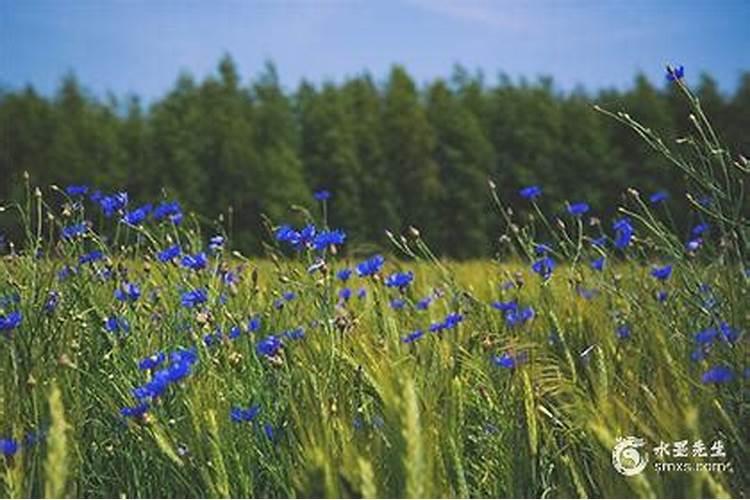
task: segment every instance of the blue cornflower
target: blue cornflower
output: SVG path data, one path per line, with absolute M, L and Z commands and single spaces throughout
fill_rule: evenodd
M 109 196 L 103 196 L 97 200 L 106 217 L 112 217 L 116 211 L 117 212 L 125 208 L 128 203 L 128 194 L 124 192 L 120 192 Z
M 167 262 L 171 261 L 176 258 L 181 254 L 181 249 L 179 245 L 173 245 L 163 250 L 157 254 L 157 257 L 160 262 Z
M 505 316 L 506 324 L 510 327 L 520 326 L 534 318 L 535 313 L 532 307 L 530 306 L 523 308 L 516 306 L 516 307 L 509 309 L 505 311 Z
M 455 327 L 464 320 L 463 315 L 457 312 L 453 312 L 448 314 L 444 320 L 443 325 L 444 329 L 451 329 Z
M 214 251 L 216 251 L 222 248 L 223 248 L 225 241 L 224 237 L 220 235 L 217 235 L 210 238 L 209 243 L 209 248 Z
M 291 329 L 284 332 L 284 337 L 290 340 L 299 340 L 303 338 L 304 338 L 304 330 L 301 326 L 297 328 Z
M 76 269 L 68 265 L 65 265 L 61 267 L 62 268 L 58 271 L 57 276 L 58 280 L 63 281 L 69 277 L 69 276 L 77 273 Z
M 520 190 L 519 193 L 523 198 L 528 200 L 532 200 L 540 196 L 541 196 L 542 192 L 541 188 L 535 184 L 531 186 L 525 187 Z
M 578 217 L 586 213 L 590 210 L 590 206 L 584 202 L 576 202 L 578 203 L 569 204 L 567 208 L 568 212 L 575 217 Z
M 282 347 L 282 340 L 272 334 L 264 339 L 258 342 L 256 346 L 256 350 L 259 355 L 263 355 L 269 357 L 274 357 L 279 351 Z
M 236 423 L 249 422 L 253 421 L 260 412 L 261 408 L 260 406 L 256 404 L 249 407 L 245 409 L 241 407 L 237 406 L 232 407 L 230 411 L 230 417 L 232 421 Z
M 120 409 L 120 413 L 123 417 L 128 418 L 139 418 L 143 416 L 149 409 L 149 403 L 144 402 L 132 407 L 124 407 Z
M 166 359 L 165 353 L 160 351 L 153 355 L 145 358 L 139 361 L 138 365 L 139 369 L 144 370 L 153 370 L 161 365 Z
M 16 454 L 18 450 L 19 446 L 17 441 L 11 437 L 12 438 L 0 438 L 0 453 L 6 457 L 10 457 Z
M 395 298 L 390 301 L 390 305 L 392 309 L 396 310 L 400 310 L 403 309 L 406 303 L 405 300 L 399 298 Z
M 602 256 L 598 258 L 591 261 L 590 264 L 592 268 L 593 269 L 597 271 L 602 271 L 604 267 L 605 261 L 606 260 L 604 256 Z
M 185 307 L 192 308 L 197 306 L 206 302 L 208 298 L 205 289 L 196 289 L 190 291 L 184 292 L 181 297 L 181 304 Z
M 554 269 L 555 265 L 555 261 L 550 257 L 546 256 L 534 262 L 531 267 L 533 271 L 541 276 L 545 280 L 549 279 Z
M 128 322 L 125 318 L 114 315 L 107 318 L 105 322 L 105 330 L 110 333 L 128 333 L 130 330 L 130 326 Z
M 275 436 L 275 432 L 273 427 L 271 423 L 266 422 L 263 426 L 263 431 L 265 435 L 269 441 L 274 441 Z
M 338 279 L 345 282 L 349 279 L 352 273 L 351 269 L 346 268 L 339 271 L 338 270 L 337 277 Z
M 691 233 L 692 236 L 695 237 L 700 236 L 707 232 L 710 228 L 710 224 L 704 222 L 699 224 L 698 224 L 692 228 Z
M 379 272 L 384 264 L 385 260 L 379 253 L 366 260 L 362 262 L 357 265 L 357 272 L 360 277 L 372 276 Z
M 696 251 L 701 247 L 703 242 L 702 238 L 697 238 L 689 240 L 686 244 L 686 251 L 691 253 Z
M 182 257 L 181 263 L 183 267 L 189 268 L 196 271 L 203 269 L 208 265 L 207 256 L 205 252 L 200 252 L 193 255 L 186 255 Z
M 338 294 L 339 299 L 343 302 L 347 302 L 350 298 L 352 294 L 352 292 L 350 288 L 346 287 L 346 288 L 341 289 Z
M 127 301 L 133 302 L 138 300 L 141 296 L 141 292 L 140 288 L 137 284 L 131 283 L 124 283 L 122 286 L 116 289 L 114 295 L 116 299 L 124 302 Z
M 0 315 L 0 331 L 9 331 L 17 328 L 21 325 L 22 321 L 22 313 L 19 311 L 15 311 L 5 315 Z
M 694 337 L 695 341 L 700 344 L 707 344 L 713 342 L 718 335 L 718 331 L 714 327 L 709 327 L 696 333 Z
M 657 204 L 667 200 L 669 197 L 668 191 L 661 190 L 652 194 L 649 198 L 650 202 L 653 204 Z
M 261 317 L 258 315 L 256 315 L 249 319 L 248 324 L 248 330 L 249 332 L 253 332 L 258 331 L 261 327 Z
M 504 313 L 510 311 L 515 310 L 519 307 L 517 303 L 514 299 L 506 302 L 496 301 L 491 304 L 492 307 Z
M 664 291 L 665 290 L 661 290 L 656 293 L 656 297 L 657 301 L 662 303 L 666 301 L 668 297 L 668 292 Z
M 681 65 L 678 67 L 667 66 L 666 75 L 667 81 L 674 82 L 683 78 L 684 78 L 684 67 L 685 66 Z
M 242 331 L 240 327 L 235 325 L 231 327 L 227 335 L 227 336 L 230 340 L 234 340 L 238 338 L 241 335 Z
M 384 284 L 388 287 L 395 287 L 399 288 L 403 290 L 405 288 L 412 282 L 414 277 L 413 272 L 410 271 L 405 273 L 399 272 L 394 273 L 387 277 Z
M 616 220 L 613 224 L 613 228 L 616 233 L 614 242 L 615 248 L 622 250 L 629 246 L 632 241 L 634 234 L 634 229 L 629 218 L 625 217 Z
M 701 380 L 703 384 L 719 384 L 731 382 L 734 378 L 734 374 L 730 368 L 722 365 L 718 365 L 711 368 L 702 375 Z
M 519 363 L 518 362 L 517 358 L 514 357 L 507 353 L 504 353 L 500 356 L 493 356 L 493 363 L 498 366 L 503 368 L 510 369 L 516 368 Z
M 333 230 L 331 231 L 325 231 L 318 234 L 313 241 L 313 245 L 317 251 L 321 251 L 331 246 L 340 245 L 344 244 L 346 237 L 345 231 L 339 230 Z
M 222 332 L 218 330 L 213 333 L 211 333 L 204 335 L 203 340 L 205 346 L 210 347 L 217 344 L 221 342 L 222 336 Z
M 628 324 L 623 324 L 616 327 L 616 334 L 618 338 L 618 339 L 623 340 L 627 339 L 631 337 L 631 328 Z
M 363 287 L 360 287 L 357 292 L 357 298 L 359 299 L 363 299 L 365 298 L 367 294 L 367 290 Z
M 295 299 L 296 297 L 296 293 L 292 291 L 285 291 L 282 295 L 285 301 L 289 302 Z
M 732 327 L 726 322 L 721 322 L 719 326 L 719 331 L 723 340 L 730 343 L 734 343 L 738 340 L 740 336 L 740 332 L 736 329 Z
M 667 280 L 670 276 L 672 272 L 672 265 L 666 265 L 662 267 L 653 267 L 650 274 L 655 278 L 659 280 L 663 281 Z
M 318 201 L 325 201 L 331 198 L 331 193 L 327 190 L 323 189 L 318 191 L 314 192 L 314 198 Z
M 150 213 L 152 209 L 152 204 L 146 204 L 126 213 L 123 218 L 122 221 L 128 224 L 135 226 L 139 225 L 144 222 Z
M 43 306 L 43 312 L 48 315 L 53 314 L 57 307 L 59 303 L 60 298 L 60 294 L 56 291 L 50 291 L 47 298 Z
M 81 255 L 78 260 L 81 265 L 98 261 L 103 259 L 104 256 L 102 251 L 98 250 L 94 250 L 90 252 L 82 255 Z
M 179 203 L 175 201 L 170 202 L 163 202 L 157 206 L 155 208 L 152 214 L 153 220 L 160 221 L 165 218 L 169 218 L 174 224 L 178 224 L 183 220 L 183 215 L 181 207 Z
M 84 185 L 68 185 L 65 190 L 68 196 L 75 197 L 81 197 L 87 194 L 88 190 L 89 190 L 88 186 Z
M 423 336 L 424 332 L 421 330 L 415 330 L 401 339 L 403 343 L 411 343 L 417 340 Z
M 81 222 L 81 223 L 65 227 L 62 230 L 62 237 L 65 239 L 72 239 L 81 235 L 82 235 L 88 231 L 88 226 L 86 222 Z
M 432 298 L 428 296 L 421 299 L 416 303 L 416 308 L 419 310 L 427 310 L 432 302 Z
M 535 244 L 534 250 L 537 256 L 540 256 L 545 255 L 553 251 L 552 250 L 552 249 L 549 245 L 541 243 Z

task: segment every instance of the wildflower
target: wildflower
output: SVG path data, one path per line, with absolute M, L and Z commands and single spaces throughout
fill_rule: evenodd
M 17 453 L 19 447 L 17 441 L 11 437 L 12 438 L 0 438 L 0 452 L 6 457 L 11 457 Z
M 303 338 L 304 338 L 304 329 L 300 327 L 297 328 L 288 330 L 284 333 L 284 337 L 285 337 L 290 340 L 299 340 Z
M 296 296 L 295 292 L 291 291 L 287 291 L 282 294 L 285 301 L 289 302 L 295 299 L 297 297 Z
M 261 409 L 259 405 L 256 404 L 251 406 L 246 409 L 236 406 L 232 407 L 230 411 L 230 417 L 232 421 L 236 423 L 249 422 L 253 421 L 260 412 Z
M 385 283 L 386 287 L 396 287 L 403 290 L 405 288 L 412 282 L 414 277 L 413 272 L 410 271 L 406 273 L 397 272 L 392 274 L 386 278 Z
M 331 193 L 327 190 L 320 190 L 315 192 L 314 193 L 314 198 L 318 201 L 325 201 L 331 198 Z
M 351 269 L 346 268 L 339 271 L 338 270 L 337 277 L 338 279 L 345 282 L 349 279 L 352 273 Z
M 145 358 L 139 361 L 138 366 L 140 370 L 153 370 L 158 367 L 166 360 L 166 356 L 164 352 L 158 352 L 151 356 Z
M 116 299 L 124 302 L 126 301 L 135 302 L 141 296 L 141 292 L 140 288 L 137 284 L 131 283 L 124 283 L 120 288 L 116 289 L 114 294 Z
M 104 256 L 102 251 L 98 250 L 95 250 L 80 256 L 78 260 L 81 265 L 95 262 L 103 259 Z
M 416 308 L 419 310 L 426 310 L 428 309 L 430 304 L 431 304 L 432 298 L 429 296 L 419 300 L 416 304 Z
M 719 326 L 719 332 L 721 335 L 721 339 L 727 342 L 732 343 L 736 342 L 739 338 L 740 332 L 732 327 L 726 322 L 721 322 Z
M 417 340 L 423 336 L 424 332 L 421 330 L 415 330 L 401 339 L 403 343 L 411 343 Z
M 115 315 L 108 317 L 105 321 L 105 330 L 110 333 L 116 333 L 114 334 L 124 333 L 128 333 L 130 330 L 130 326 L 127 320 L 124 318 Z
M 65 239 L 73 239 L 81 235 L 82 235 L 88 231 L 88 226 L 86 222 L 81 222 L 81 223 L 69 226 L 63 228 L 62 233 L 62 237 Z
M 614 243 L 616 248 L 621 250 L 626 248 L 631 244 L 634 234 L 634 229 L 629 218 L 625 217 L 617 220 L 613 223 L 613 228 L 616 233 Z
M 181 303 L 184 307 L 193 308 L 197 306 L 206 302 L 208 298 L 205 289 L 197 289 L 185 292 L 181 295 Z
M 667 66 L 666 77 L 668 81 L 673 82 L 680 80 L 684 77 L 684 67 L 685 66 L 681 65 L 678 67 Z
M 457 312 L 453 312 L 448 314 L 444 320 L 443 325 L 444 329 L 451 329 L 455 327 L 464 320 L 463 315 Z
M 652 268 L 650 275 L 659 280 L 663 281 L 667 280 L 670 276 L 672 272 L 672 265 L 666 265 L 662 267 L 656 267 Z
M 242 331 L 241 331 L 240 327 L 236 326 L 232 326 L 229 331 L 229 332 L 227 336 L 230 340 L 234 340 L 240 336 Z
M 700 236 L 707 232 L 710 228 L 710 224 L 704 222 L 699 224 L 698 224 L 692 228 L 691 233 L 692 236 L 695 237 Z
M 545 244 L 541 243 L 542 244 L 536 244 L 534 248 L 535 248 L 535 252 L 537 256 L 542 256 L 547 254 L 548 253 L 552 252 L 552 251 L 551 247 Z
M 0 331 L 9 331 L 17 328 L 21 325 L 22 321 L 22 313 L 19 311 L 15 311 L 5 315 L 0 314 Z
M 269 423 L 265 423 L 263 426 L 263 430 L 265 435 L 269 441 L 274 441 L 275 434 L 273 426 Z
M 73 274 L 76 274 L 76 270 L 70 266 L 66 265 L 65 265 L 58 271 L 57 276 L 57 278 L 61 281 L 63 281 Z
M 734 374 L 730 368 L 722 365 L 718 365 L 711 368 L 702 375 L 701 380 L 703 384 L 719 384 L 731 382 L 734 378 Z
M 149 409 L 149 403 L 144 402 L 132 407 L 124 407 L 120 409 L 120 413 L 123 417 L 128 418 L 139 418 L 143 416 Z
M 145 221 L 152 209 L 151 204 L 146 204 L 136 209 L 126 213 L 123 218 L 122 221 L 128 224 L 135 226 L 139 225 Z
M 657 301 L 662 303 L 666 301 L 668 297 L 668 292 L 664 291 L 665 290 L 661 290 L 656 293 L 656 297 Z
M 313 240 L 313 245 L 317 251 L 321 251 L 331 246 L 340 245 L 344 244 L 347 235 L 341 230 L 334 230 L 332 231 L 327 231 L 319 233 Z
M 540 196 L 541 196 L 542 192 L 541 188 L 537 185 L 533 185 L 520 189 L 519 193 L 523 198 L 529 200 L 533 200 Z
M 584 202 L 576 202 L 578 203 L 569 204 L 567 209 L 569 213 L 575 217 L 578 217 L 586 213 L 590 210 L 590 206 Z
M 360 277 L 372 276 L 379 272 L 383 265 L 385 260 L 381 255 L 377 254 L 366 260 L 362 262 L 357 265 L 357 272 Z
M 505 311 L 505 316 L 506 324 L 510 327 L 520 326 L 533 319 L 535 313 L 532 307 L 530 306 L 523 308 L 519 307 L 516 303 L 516 306 Z
M 256 350 L 258 354 L 263 355 L 269 357 L 274 357 L 279 351 L 282 347 L 282 343 L 280 339 L 273 335 L 271 335 L 258 342 L 256 346 Z
M 207 265 L 207 256 L 205 252 L 200 252 L 193 255 L 186 255 L 182 258 L 181 262 L 182 266 L 197 271 L 204 269 Z
M 618 339 L 623 340 L 630 338 L 631 334 L 631 328 L 628 324 L 623 324 L 616 327 L 616 334 L 618 338 Z
M 702 245 L 703 241 L 702 238 L 697 238 L 689 240 L 686 244 L 686 251 L 690 253 L 696 252 Z
M 216 251 L 224 247 L 224 241 L 225 243 L 224 237 L 220 235 L 217 235 L 210 238 L 209 243 L 209 248 L 214 251 Z
M 173 260 L 178 257 L 181 253 L 181 249 L 179 245 L 173 245 L 163 250 L 157 254 L 157 257 L 160 262 L 168 262 Z
M 593 269 L 597 271 L 602 271 L 605 263 L 605 258 L 606 257 L 602 256 L 598 258 L 591 261 L 590 264 L 592 268 Z
M 261 320 L 260 316 L 256 315 L 249 319 L 248 326 L 248 330 L 249 332 L 253 332 L 258 331 L 261 327 Z
M 549 279 L 555 266 L 555 261 L 550 257 L 546 256 L 532 263 L 532 270 L 541 276 L 545 280 Z
M 661 190 L 654 193 L 649 197 L 649 201 L 653 204 L 657 204 L 667 200 L 669 196 L 668 192 Z
M 50 291 L 47 298 L 43 306 L 43 312 L 48 315 L 53 314 L 57 307 L 59 303 L 60 298 L 60 294 L 55 291 Z
M 400 310 L 403 309 L 406 303 L 405 300 L 399 298 L 395 298 L 390 301 L 390 305 L 392 309 L 396 310 Z
M 206 347 L 210 347 L 217 344 L 221 341 L 222 335 L 218 329 L 216 332 L 207 334 L 203 336 L 203 341 Z
M 110 196 L 103 196 L 97 200 L 105 216 L 108 218 L 112 217 L 115 213 L 125 208 L 128 203 L 128 194 L 124 192 L 120 192 Z
M 358 288 L 357 297 L 359 299 L 363 299 L 366 297 L 367 293 L 366 289 L 363 287 Z
M 718 334 L 716 328 L 711 327 L 700 331 L 696 333 L 694 337 L 695 341 L 699 344 L 706 344 L 710 343 L 714 341 Z
M 338 294 L 339 299 L 343 302 L 347 302 L 350 298 L 352 294 L 352 292 L 350 288 L 346 287 L 346 288 L 341 289 Z
M 162 219 L 169 218 L 174 224 L 178 224 L 183 220 L 183 215 L 181 207 L 179 203 L 175 201 L 170 202 L 163 202 L 155 208 L 152 214 L 153 219 L 160 222 Z
M 510 369 L 516 368 L 519 363 L 517 359 L 507 353 L 504 353 L 500 356 L 494 356 L 493 359 L 494 364 L 498 366 L 503 368 Z
M 81 197 L 87 194 L 88 190 L 88 186 L 82 185 L 68 185 L 65 190 L 67 195 L 73 197 Z
M 491 304 L 492 307 L 504 313 L 518 308 L 518 303 L 514 300 L 509 301 L 505 302 L 500 301 L 496 301 Z

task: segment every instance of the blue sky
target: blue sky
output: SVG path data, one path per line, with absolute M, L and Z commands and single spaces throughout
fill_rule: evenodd
M 381 80 L 392 63 L 403 63 L 420 84 L 438 76 L 449 77 L 454 63 L 483 70 L 489 83 L 502 71 L 513 77 L 551 75 L 560 89 L 569 90 L 582 83 L 588 89 L 629 86 L 636 72 L 641 71 L 660 83 L 665 62 L 684 64 L 691 79 L 701 71 L 711 72 L 724 91 L 733 91 L 742 70 L 750 70 L 750 0 L 521 1 L 365 0 L 228 1 L 0 0 L 0 85 L 16 88 L 29 82 L 45 93 L 53 92 L 65 72 L 72 69 L 88 89 L 101 96 L 108 90 L 120 95 L 131 91 L 151 100 L 165 94 L 183 69 L 201 78 L 213 71 L 223 52 L 233 55 L 245 83 L 259 72 L 265 59 L 274 60 L 286 88 L 294 88 L 303 76 L 315 82 L 336 80 L 367 70 Z

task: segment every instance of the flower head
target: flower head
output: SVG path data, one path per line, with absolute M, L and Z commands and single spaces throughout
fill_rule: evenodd
M 684 77 L 684 67 L 685 66 L 681 65 L 678 67 L 667 66 L 666 77 L 668 81 L 673 82 L 680 80 Z
M 357 271 L 359 276 L 363 277 L 375 275 L 381 269 L 384 264 L 385 260 L 381 255 L 377 254 L 366 260 L 362 262 L 357 265 Z
M 666 265 L 662 267 L 656 267 L 652 268 L 650 275 L 659 280 L 663 281 L 667 280 L 670 276 L 672 272 L 672 265 Z
M 703 384 L 721 384 L 731 382 L 734 377 L 734 373 L 730 368 L 723 365 L 718 365 L 711 368 L 702 375 L 701 380 Z
M 573 203 L 568 205 L 567 209 L 569 213 L 575 217 L 579 217 L 586 213 L 590 210 L 590 206 L 584 202 Z
M 668 191 L 661 190 L 654 193 L 649 197 L 649 201 L 653 204 L 657 204 L 667 200 L 669 197 Z
M 546 280 L 550 278 L 556 264 L 554 260 L 550 257 L 546 256 L 532 263 L 532 270 L 536 273 L 540 275 L 542 279 Z
M 331 198 L 331 193 L 327 190 L 324 189 L 314 192 L 314 198 L 318 201 L 325 201 Z
M 15 311 L 4 315 L 0 314 L 0 331 L 9 331 L 17 328 L 21 325 L 22 319 L 22 313 L 19 311 Z
M 541 195 L 542 191 L 540 187 L 536 185 L 525 187 L 520 190 L 519 193 L 524 199 L 531 200 L 535 199 Z
M 403 289 L 407 287 L 413 280 L 414 277 L 413 272 L 410 271 L 405 273 L 399 272 L 394 273 L 387 277 L 384 284 L 388 287 Z
M 271 335 L 258 342 L 256 346 L 256 351 L 261 355 L 268 357 L 274 357 L 279 351 L 282 347 L 281 339 L 273 335 Z

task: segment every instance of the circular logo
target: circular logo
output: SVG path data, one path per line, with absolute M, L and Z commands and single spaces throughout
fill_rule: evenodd
M 645 468 L 648 462 L 648 454 L 639 449 L 646 445 L 645 439 L 632 436 L 622 438 L 618 438 L 616 443 L 612 451 L 612 460 L 614 468 L 621 474 L 628 476 L 632 476 L 641 473 Z

